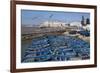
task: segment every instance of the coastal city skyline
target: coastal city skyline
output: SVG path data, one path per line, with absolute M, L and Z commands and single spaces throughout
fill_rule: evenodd
M 89 18 L 90 20 L 90 13 L 78 12 L 69 12 L 55 11 L 50 11 L 36 10 L 21 10 L 21 23 L 22 25 L 31 26 L 37 26 L 46 21 L 58 21 L 67 23 L 76 22 L 74 21 L 80 22 L 82 20 L 82 16 L 84 16 L 85 19 Z

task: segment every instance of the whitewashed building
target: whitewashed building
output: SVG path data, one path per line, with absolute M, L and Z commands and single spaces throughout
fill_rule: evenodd
M 81 22 L 72 22 L 71 21 L 70 26 L 78 27 L 82 27 L 82 26 Z
M 43 22 L 40 26 L 41 27 L 65 27 L 66 25 L 66 23 L 58 21 L 47 21 Z

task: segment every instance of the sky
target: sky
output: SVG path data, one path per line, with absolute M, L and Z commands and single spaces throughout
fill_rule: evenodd
M 68 12 L 54 11 L 47 11 L 33 10 L 21 10 L 21 24 L 27 26 L 37 26 L 44 22 L 45 21 L 59 21 L 68 23 L 76 21 L 74 22 L 79 21 L 83 20 L 82 19 L 82 16 L 84 16 L 84 18 L 90 18 L 90 13 L 78 12 Z

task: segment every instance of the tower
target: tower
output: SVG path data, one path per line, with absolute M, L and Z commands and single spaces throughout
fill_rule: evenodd
M 86 24 L 90 24 L 90 19 L 88 17 L 86 20 Z
M 83 15 L 82 18 L 81 22 L 82 26 L 83 26 L 87 25 L 85 23 L 85 19 Z

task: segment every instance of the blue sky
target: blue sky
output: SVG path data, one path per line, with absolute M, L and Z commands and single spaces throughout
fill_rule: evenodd
M 86 13 L 80 12 L 82 13 L 78 12 L 66 12 L 56 11 L 58 12 L 54 11 L 47 11 L 33 10 L 21 10 L 21 21 L 22 25 L 28 25 L 26 26 L 30 25 L 28 26 L 32 25 L 35 26 L 39 25 L 43 22 L 49 20 L 50 21 L 54 21 L 55 20 L 57 21 L 68 22 L 66 23 L 70 22 L 68 23 L 75 21 L 81 21 L 83 15 L 85 18 L 90 18 L 90 13 Z

